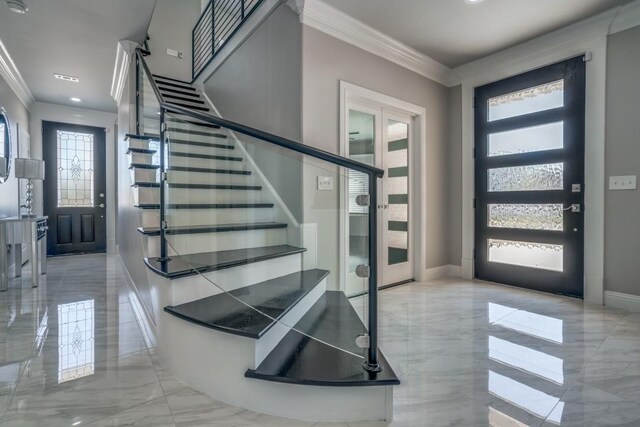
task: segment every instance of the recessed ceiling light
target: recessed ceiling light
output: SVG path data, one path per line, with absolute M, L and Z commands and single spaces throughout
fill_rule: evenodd
M 28 7 L 26 5 L 23 0 L 6 0 L 8 6 L 10 10 L 16 13 L 20 14 L 24 14 L 28 11 Z
M 79 82 L 79 78 L 71 76 L 61 74 L 57 73 L 54 73 L 54 77 L 57 79 L 65 81 L 77 83 Z
M 483 1 L 484 0 L 466 0 L 464 1 L 468 4 L 477 4 Z
M 77 102 L 78 103 L 83 101 L 79 98 L 75 97 L 71 97 L 70 100 L 74 102 Z

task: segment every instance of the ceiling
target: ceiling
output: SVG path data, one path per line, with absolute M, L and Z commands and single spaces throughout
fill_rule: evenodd
M 628 0 L 485 0 L 476 4 L 469 4 L 462 0 L 323 0 L 327 3 L 378 30 L 406 44 L 449 67 L 453 68 L 510 47 L 617 6 L 628 2 Z
M 25 15 L 19 15 L 10 11 L 5 0 L 0 0 L 0 37 L 37 101 L 53 103 L 106 111 L 117 111 L 117 105 L 110 95 L 110 91 L 118 41 L 124 39 L 142 42 L 157 0 L 25 0 L 30 10 Z M 53 73 L 60 73 L 80 78 L 80 83 L 72 83 L 55 79 Z M 82 98 L 82 104 L 70 101 L 70 97 Z

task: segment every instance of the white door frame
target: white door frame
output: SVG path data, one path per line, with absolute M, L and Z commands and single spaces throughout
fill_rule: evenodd
M 410 162 L 413 185 L 411 193 L 412 200 L 413 234 L 413 258 L 414 280 L 423 281 L 426 277 L 426 213 L 423 204 L 426 199 L 426 111 L 423 107 L 340 80 L 340 155 L 345 156 L 348 151 L 348 106 L 350 102 L 372 103 L 380 105 L 392 110 L 411 115 L 413 119 L 413 157 Z M 346 291 L 348 268 L 347 260 L 348 248 L 348 220 L 347 215 L 340 215 L 340 289 Z M 340 206 L 341 212 L 348 212 L 348 193 L 345 188 L 348 184 L 345 179 L 341 187 Z

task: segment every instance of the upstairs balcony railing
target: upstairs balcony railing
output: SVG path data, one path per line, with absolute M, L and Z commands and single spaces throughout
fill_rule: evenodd
M 210 0 L 204 9 L 198 21 L 192 31 L 192 77 L 194 81 L 214 58 L 217 54 L 232 37 L 242 24 L 260 4 L 263 0 Z

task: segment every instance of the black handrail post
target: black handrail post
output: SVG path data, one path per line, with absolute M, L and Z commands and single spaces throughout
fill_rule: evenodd
M 211 5 L 211 35 L 212 39 L 211 48 L 211 57 L 212 59 L 215 53 L 215 9 L 214 0 L 210 0 L 209 4 Z M 205 66 L 200 69 L 202 69 L 206 68 L 206 66 Z
M 160 195 L 159 199 L 160 217 L 160 261 L 165 262 L 169 260 L 167 256 L 166 230 L 167 226 L 165 216 L 166 179 L 165 144 L 165 109 L 161 105 L 160 116 L 160 138 L 159 145 L 160 167 Z
M 377 259 L 378 252 L 377 243 L 377 177 L 375 173 L 368 172 L 369 187 L 368 244 L 369 267 L 368 288 L 368 323 L 369 345 L 367 357 L 363 365 L 364 369 L 370 372 L 380 372 L 382 369 L 378 360 L 378 312 Z
M 241 12 L 241 20 L 244 20 L 245 16 L 245 0 L 241 0 L 240 2 Z
M 135 76 L 136 82 L 136 122 L 136 135 L 140 135 L 140 81 L 141 77 L 140 64 L 140 60 L 136 51 L 136 78 Z

